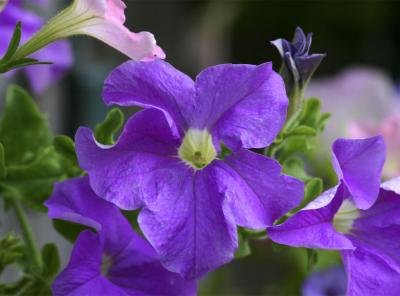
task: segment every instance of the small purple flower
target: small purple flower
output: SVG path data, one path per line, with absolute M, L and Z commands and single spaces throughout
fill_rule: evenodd
M 348 295 L 400 295 L 400 177 L 380 185 L 380 176 L 385 158 L 385 146 L 381 136 L 360 140 L 337 140 L 333 146 L 333 164 L 340 181 L 339 185 L 327 191 L 282 224 L 268 229 L 269 237 L 275 242 L 296 247 L 301 247 L 340 250 L 348 276 L 348 282 L 347 291 Z
M 87 176 L 68 180 L 56 185 L 53 195 L 46 203 L 51 218 L 65 220 L 88 226 L 94 229 L 96 233 L 90 230 L 83 231 L 79 236 L 76 242 L 68 265 L 54 281 L 52 288 L 54 296 L 75 295 L 166 295 L 196 295 L 196 281 L 188 281 L 183 279 L 177 274 L 168 271 L 161 264 L 153 248 L 142 238 L 133 231 L 129 223 L 116 206 L 96 196 L 90 187 Z
M 96 143 L 92 132 L 86 128 L 79 128 L 76 137 L 77 154 L 82 168 L 88 172 L 91 186 L 98 195 L 124 209 L 142 209 L 138 219 L 141 228 L 147 238 L 161 256 L 163 264 L 170 270 L 181 274 L 186 278 L 197 278 L 231 260 L 238 245 L 236 225 L 253 229 L 263 229 L 298 204 L 302 198 L 303 185 L 299 180 L 280 174 L 281 168 L 276 161 L 250 151 L 245 148 L 263 148 L 272 142 L 284 123 L 287 101 L 282 79 L 272 69 L 271 62 L 257 66 L 224 64 L 208 68 L 198 75 L 195 82 L 164 61 L 157 60 L 150 62 L 126 62 L 112 72 L 106 81 L 103 94 L 106 105 L 139 106 L 148 108 L 130 118 L 116 144 L 112 146 L 106 146 Z M 222 142 L 233 152 L 222 160 L 219 155 Z
M 312 273 L 305 281 L 302 287 L 302 296 L 346 296 L 346 288 L 347 282 L 345 270 L 342 266 L 335 266 L 327 269 Z
M 284 78 L 288 93 L 290 94 L 292 88 L 298 85 L 300 89 L 304 88 L 319 65 L 326 54 L 309 54 L 312 40 L 312 33 L 305 34 L 301 28 L 297 26 L 294 37 L 292 42 L 284 39 L 278 39 L 270 42 L 278 49 L 282 59 L 282 74 Z
M 41 61 L 54 61 L 53 65 L 37 65 L 25 68 L 23 70 L 27 76 L 28 80 L 33 91 L 37 94 L 44 92 L 53 82 L 61 78 L 64 74 L 71 66 L 73 62 L 73 58 L 70 43 L 66 41 L 58 41 L 44 48 L 36 53 L 30 56 Z M 25 42 L 44 25 L 44 20 L 37 15 L 23 8 L 22 1 L 14 0 L 9 0 L 3 11 L 0 12 L 0 58 L 6 51 L 16 25 L 19 20 L 22 24 L 22 28 L 21 45 Z M 36 1 L 38 5 L 44 3 L 44 1 Z

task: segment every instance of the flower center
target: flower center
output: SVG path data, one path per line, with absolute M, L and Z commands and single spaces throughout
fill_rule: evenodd
M 107 278 L 109 270 L 111 267 L 112 263 L 112 259 L 111 257 L 107 255 L 103 255 L 102 257 L 101 270 L 101 274 L 105 277 Z
M 212 138 L 210 133 L 206 130 L 193 129 L 189 129 L 186 133 L 182 143 L 178 150 L 178 154 L 181 159 L 187 164 L 196 169 L 201 169 L 205 167 L 210 163 L 216 158 L 217 154 L 216 150 L 212 142 Z
M 352 228 L 352 226 L 354 222 L 354 220 L 358 218 L 360 214 L 360 212 L 352 201 L 345 199 L 338 211 L 335 215 L 333 221 L 334 228 L 339 232 L 346 234 L 349 233 Z

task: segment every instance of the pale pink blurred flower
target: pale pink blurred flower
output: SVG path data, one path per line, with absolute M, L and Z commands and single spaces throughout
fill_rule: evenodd
M 381 135 L 384 137 L 387 151 L 387 159 L 384 167 L 383 174 L 384 178 L 390 178 L 395 177 L 400 175 L 400 113 L 396 113 L 391 115 L 384 119 L 380 125 L 376 126 L 371 125 L 366 122 L 355 121 L 350 124 L 349 129 L 349 133 L 351 137 L 358 138 L 364 138 L 369 137 L 373 135 Z
M 399 129 L 400 99 L 399 94 L 393 82 L 388 75 L 377 69 L 369 67 L 358 66 L 349 68 L 332 77 L 320 79 L 315 79 L 311 81 L 305 93 L 305 97 L 316 97 L 320 99 L 322 103 L 322 111 L 331 113 L 332 116 L 328 123 L 324 132 L 321 136 L 321 144 L 318 152 L 320 157 L 325 157 L 330 154 L 330 147 L 335 139 L 341 137 L 367 137 L 378 134 L 382 134 L 385 138 L 387 143 L 389 154 L 384 173 L 385 177 L 399 175 L 400 160 L 397 152 L 393 153 L 390 151 L 400 151 L 400 133 Z

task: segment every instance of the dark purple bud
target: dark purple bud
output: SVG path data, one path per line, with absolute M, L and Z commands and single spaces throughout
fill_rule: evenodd
M 309 54 L 312 40 L 312 33 L 305 34 L 301 28 L 297 26 L 292 43 L 284 39 L 278 39 L 271 42 L 278 50 L 282 58 L 282 64 L 281 73 L 285 81 L 288 95 L 294 87 L 304 88 L 326 54 Z

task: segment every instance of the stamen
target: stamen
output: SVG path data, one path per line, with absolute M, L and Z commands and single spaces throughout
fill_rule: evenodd
M 205 167 L 215 159 L 217 155 L 215 148 L 212 142 L 212 138 L 210 133 L 206 130 L 193 129 L 189 129 L 185 135 L 184 139 L 179 149 L 178 154 L 181 159 L 187 164 L 196 169 L 201 169 Z

